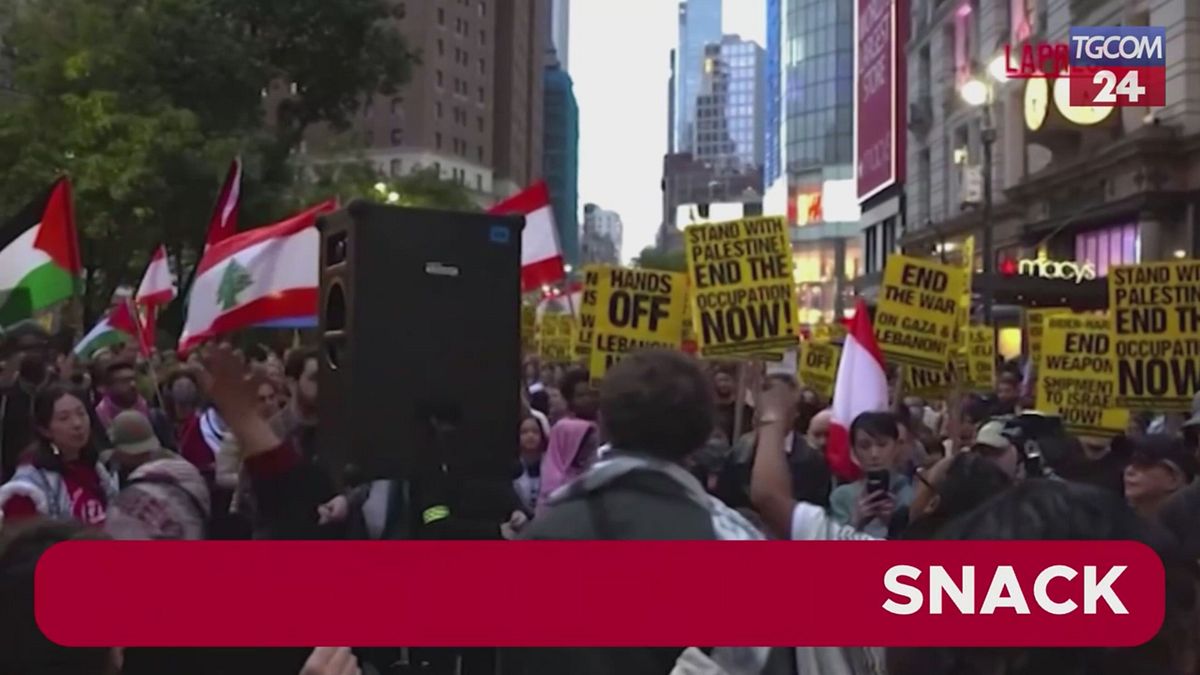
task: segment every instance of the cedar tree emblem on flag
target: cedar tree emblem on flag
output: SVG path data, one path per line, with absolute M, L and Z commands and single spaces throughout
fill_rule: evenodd
M 253 279 L 246 269 L 235 260 L 231 260 L 224 273 L 219 284 L 217 300 L 223 311 L 228 311 L 239 304 L 238 295 L 253 283 Z

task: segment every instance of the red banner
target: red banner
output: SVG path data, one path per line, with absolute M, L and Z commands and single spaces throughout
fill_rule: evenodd
M 43 556 L 35 577 L 37 623 L 51 640 L 71 646 L 621 646 L 692 645 L 1129 646 L 1144 643 L 1158 631 L 1164 614 L 1164 568 L 1146 546 L 1128 542 L 76 542 L 59 543 Z M 103 621 L 81 607 L 110 608 Z
M 898 15 L 895 0 L 857 0 L 857 22 L 855 132 L 855 149 L 858 197 L 861 202 L 901 180 L 902 174 L 903 121 L 904 113 L 900 108 L 903 79 L 903 66 L 899 59 L 903 44 L 901 27 L 908 17 Z

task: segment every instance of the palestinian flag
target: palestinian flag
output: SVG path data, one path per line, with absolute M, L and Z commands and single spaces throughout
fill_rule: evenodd
M 82 270 L 69 181 L 65 176 L 56 181 L 43 197 L 25 207 L 20 213 L 0 227 L 0 328 L 29 318 L 75 295 L 77 281 Z
M 149 355 L 149 340 L 138 319 L 131 300 L 125 299 L 110 310 L 75 347 L 74 353 L 81 358 L 89 358 L 93 353 L 102 348 L 132 342 L 138 344 L 143 355 Z

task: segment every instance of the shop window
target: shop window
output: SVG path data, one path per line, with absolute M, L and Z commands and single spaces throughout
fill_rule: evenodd
M 1136 264 L 1140 262 L 1140 234 L 1138 225 L 1134 223 L 1077 234 L 1075 238 L 1075 260 L 1082 263 L 1086 262 L 1095 265 L 1097 277 L 1105 277 L 1112 266 L 1121 265 Z

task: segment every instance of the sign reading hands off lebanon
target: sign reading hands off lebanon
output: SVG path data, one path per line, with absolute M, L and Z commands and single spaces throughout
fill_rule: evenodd
M 1109 273 L 1109 305 L 1113 320 L 1113 333 L 1117 372 L 1116 406 L 1131 409 L 1186 412 L 1190 410 L 1191 399 L 1200 388 L 1200 261 L 1183 261 L 1114 267 Z
M 688 272 L 693 313 L 700 353 L 705 356 L 757 355 L 794 347 L 796 343 L 793 268 L 787 227 L 783 217 L 755 217 L 735 221 L 690 226 L 685 229 Z
M 959 304 L 963 299 L 966 279 L 960 268 L 902 255 L 890 255 L 886 263 L 883 278 L 883 287 L 879 298 L 874 322 L 876 338 L 881 350 L 890 362 L 940 371 L 944 369 L 955 343 Z
M 683 340 L 687 279 L 684 274 L 651 270 L 608 267 L 598 271 L 596 291 L 595 319 L 592 344 L 589 353 L 589 367 L 591 378 L 603 378 L 609 368 L 626 354 L 644 348 L 680 349 Z

